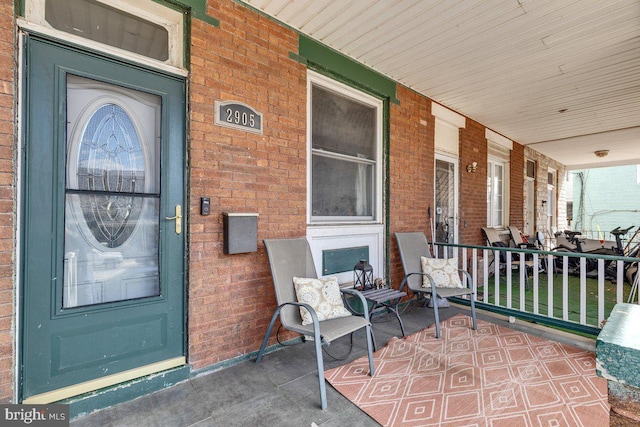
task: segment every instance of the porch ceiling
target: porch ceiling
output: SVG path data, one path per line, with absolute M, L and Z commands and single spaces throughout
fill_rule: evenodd
M 243 0 L 247 4 L 418 92 L 477 121 L 514 141 L 527 145 L 572 169 L 640 163 L 640 0 L 335 0 Z M 595 150 L 609 150 L 608 156 L 600 158 L 594 155 Z

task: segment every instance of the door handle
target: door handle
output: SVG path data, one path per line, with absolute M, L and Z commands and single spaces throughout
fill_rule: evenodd
M 182 208 L 180 204 L 177 204 L 175 208 L 175 216 L 171 217 L 165 217 L 165 219 L 170 220 L 175 220 L 175 230 L 176 234 L 181 234 L 182 230 Z

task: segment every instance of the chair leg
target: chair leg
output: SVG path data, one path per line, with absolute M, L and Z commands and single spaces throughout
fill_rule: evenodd
M 388 307 L 388 311 L 389 311 L 393 312 L 399 322 L 400 327 L 402 335 L 404 338 L 406 336 L 404 326 L 401 318 L 397 310 L 397 305 L 396 303 L 396 308 L 390 307 Z
M 377 346 L 374 333 L 372 328 L 370 326 L 367 334 L 371 338 L 373 345 L 373 350 L 374 352 L 377 351 Z
M 261 360 L 267 345 L 270 336 L 274 326 L 276 320 L 280 313 L 281 307 L 278 307 L 275 311 L 272 317 L 269 325 L 264 337 L 258 354 L 256 359 L 256 363 L 259 363 Z
M 319 388 L 321 400 L 321 409 L 323 410 L 327 408 L 326 384 L 325 385 L 324 371 L 322 351 L 321 336 L 318 327 L 314 327 L 314 336 L 316 356 L 317 365 L 319 382 Z
M 375 374 L 373 356 L 373 352 L 375 348 L 374 343 L 372 339 L 373 332 L 371 326 L 366 326 L 365 329 L 365 333 L 367 337 L 367 347 L 369 363 L 370 372 L 370 376 L 373 377 Z
M 431 296 L 432 301 L 433 299 L 434 316 L 436 328 L 436 338 L 439 339 L 441 335 L 440 330 L 439 320 L 438 301 L 438 297 L 432 293 Z
M 475 297 L 474 295 L 470 295 L 470 303 L 472 320 L 473 330 L 477 330 L 477 325 L 475 307 Z

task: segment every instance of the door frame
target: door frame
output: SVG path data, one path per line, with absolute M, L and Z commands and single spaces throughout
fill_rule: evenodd
M 15 346 L 14 357 L 17 362 L 14 367 L 15 380 L 14 393 L 14 401 L 25 403 L 49 403 L 128 381 L 141 378 L 158 372 L 178 368 L 168 374 L 169 379 L 157 382 L 150 376 L 150 381 L 157 385 L 152 389 L 158 389 L 187 378 L 191 369 L 186 364 L 188 348 L 187 343 L 187 312 L 186 289 L 188 266 L 186 259 L 186 252 L 188 236 L 186 224 L 183 224 L 182 251 L 185 256 L 182 259 L 182 298 L 177 304 L 181 307 L 183 315 L 180 321 L 182 325 L 182 356 L 163 360 L 103 377 L 75 384 L 70 386 L 31 396 L 23 400 L 23 377 L 25 335 L 27 325 L 23 318 L 26 292 L 24 288 L 26 276 L 23 272 L 27 267 L 24 263 L 26 259 L 23 255 L 26 248 L 26 226 L 25 215 L 29 212 L 25 206 L 26 198 L 24 181 L 26 172 L 25 157 L 27 142 L 28 92 L 25 85 L 29 68 L 26 61 L 28 38 L 35 38 L 85 55 L 96 56 L 108 61 L 114 61 L 175 80 L 181 80 L 184 90 L 180 101 L 182 106 L 181 113 L 183 126 L 181 138 L 183 154 L 179 173 L 182 178 L 180 203 L 183 207 L 184 219 L 188 220 L 187 166 L 186 147 L 187 135 L 187 84 L 185 76 L 181 73 L 175 74 L 149 67 L 111 55 L 75 45 L 71 45 L 63 41 L 36 33 L 19 31 L 18 64 L 18 79 L 17 98 L 22 104 L 17 112 L 17 132 L 20 150 L 16 163 L 17 179 L 16 189 L 18 228 L 16 239 L 16 283 L 15 314 Z M 149 386 L 142 385 L 131 389 L 139 388 L 140 394 L 149 393 Z M 165 210 L 160 206 L 161 217 Z M 127 394 L 136 393 L 134 389 Z

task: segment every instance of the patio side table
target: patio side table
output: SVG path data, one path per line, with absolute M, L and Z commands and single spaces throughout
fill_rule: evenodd
M 397 307 L 402 298 L 408 294 L 391 288 L 382 288 L 380 289 L 368 289 L 370 290 L 360 291 L 367 301 L 371 303 L 369 310 L 369 317 L 371 319 L 374 312 L 385 310 L 393 312 L 398 320 L 403 338 L 405 335 L 406 337 L 403 323 L 397 310 Z M 377 349 L 374 337 L 374 350 Z

